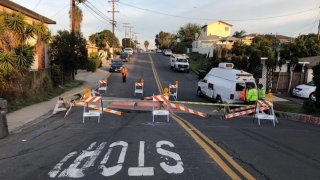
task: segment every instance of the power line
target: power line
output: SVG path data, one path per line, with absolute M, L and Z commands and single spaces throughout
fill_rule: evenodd
M 91 11 L 92 12 L 105 21 L 111 24 L 113 24 L 108 20 L 110 19 L 108 19 L 104 16 L 99 13 L 94 9 L 87 4 L 85 3 L 82 4 L 87 8 L 90 9 L 89 13 Z
M 190 17 L 182 16 L 166 13 L 160 11 L 148 9 L 147 8 L 143 8 L 128 4 L 127 3 L 119 2 L 119 3 L 124 5 L 127 6 L 138 9 L 150 12 L 157 14 L 159 14 L 173 17 L 186 19 L 199 20 L 207 21 L 211 21 L 214 19 L 200 18 Z M 249 21 L 262 20 L 278 18 L 295 15 L 302 14 L 316 9 L 318 8 L 312 8 L 310 9 L 304 10 L 296 12 L 280 15 L 275 16 L 263 17 L 257 18 L 239 19 L 225 19 L 225 21 Z

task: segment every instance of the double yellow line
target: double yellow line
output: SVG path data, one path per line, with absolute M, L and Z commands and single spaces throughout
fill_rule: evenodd
M 240 175 L 241 176 L 247 179 L 255 179 L 252 175 L 243 168 L 227 153 L 220 147 L 190 123 L 184 119 L 179 116 L 171 110 L 170 111 L 170 116 L 183 128 L 188 132 L 191 136 L 208 154 L 228 175 L 230 178 L 235 179 L 241 179 Z M 154 64 L 151 55 L 149 54 L 152 69 L 158 89 L 161 94 L 163 93 L 163 88 L 158 75 Z

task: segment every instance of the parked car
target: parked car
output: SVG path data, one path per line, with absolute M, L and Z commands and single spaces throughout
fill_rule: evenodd
M 121 58 L 123 62 L 128 62 L 130 58 L 128 53 L 123 52 L 121 53 L 120 54 L 120 60 Z
M 184 71 L 188 73 L 189 73 L 189 69 L 190 69 L 189 63 L 187 58 L 189 57 L 184 54 L 172 54 L 170 57 L 170 68 L 174 70 L 175 71 Z
M 172 53 L 171 49 L 165 49 L 163 52 L 163 54 L 167 56 L 171 56 L 172 54 Z
M 123 63 L 121 59 L 113 59 L 111 62 L 111 64 L 109 70 L 111 72 L 121 71 L 123 67 Z
M 134 54 L 133 53 L 133 49 L 131 48 L 125 48 L 123 52 L 128 53 L 130 55 Z
M 305 84 L 302 84 L 295 87 L 292 92 L 293 95 L 298 97 L 305 98 L 309 98 L 311 100 L 316 101 L 315 93 L 316 87 L 314 82 L 312 81 L 309 82 Z
M 161 53 L 162 52 L 161 49 L 156 49 L 156 53 Z

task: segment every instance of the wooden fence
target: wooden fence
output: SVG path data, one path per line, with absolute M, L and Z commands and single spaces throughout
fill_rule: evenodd
M 288 90 L 290 78 L 290 73 L 288 72 L 280 72 L 280 76 L 278 86 L 278 92 L 285 92 Z M 293 72 L 291 87 L 291 90 L 296 86 L 300 84 L 306 83 L 307 77 L 307 73 L 297 72 Z M 273 78 L 273 82 L 272 86 L 273 92 L 276 88 L 276 85 L 278 77 L 279 72 L 275 72 Z

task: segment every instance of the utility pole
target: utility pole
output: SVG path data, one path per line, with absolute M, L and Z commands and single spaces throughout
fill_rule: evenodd
M 130 45 L 132 45 L 132 29 L 133 27 L 132 26 L 128 26 L 129 30 L 129 35 Z
M 128 47 L 126 46 L 127 38 L 127 29 L 129 26 L 128 27 L 129 23 L 122 23 L 124 24 L 125 32 L 125 47 L 124 48 Z
M 70 7 L 71 21 L 71 32 L 74 33 L 75 31 L 75 10 L 76 6 L 75 4 L 75 0 L 70 0 Z
M 115 11 L 115 3 L 119 1 L 117 0 L 110 0 L 112 1 L 108 1 L 112 3 L 112 11 L 108 11 L 108 12 L 112 12 L 112 31 L 113 35 L 112 40 L 111 46 L 112 44 L 112 58 L 114 54 L 114 38 L 115 36 L 114 29 L 116 25 L 115 19 L 114 16 L 116 12 L 120 12 L 119 11 Z

